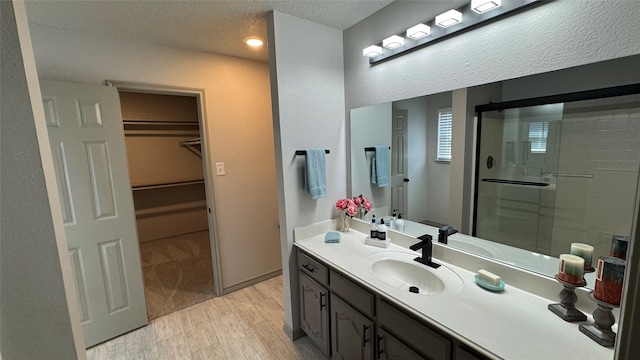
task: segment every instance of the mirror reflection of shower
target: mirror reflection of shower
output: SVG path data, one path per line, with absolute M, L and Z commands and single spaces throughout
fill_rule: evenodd
M 568 252 L 572 242 L 586 243 L 595 247 L 594 258 L 609 254 L 612 235 L 630 235 L 633 223 L 640 159 L 640 94 L 488 111 L 479 114 L 476 198 L 473 232 L 475 236 L 538 253 L 554 256 Z
M 483 113 L 480 154 L 481 163 L 479 170 L 478 205 L 476 235 L 483 238 L 541 253 L 547 254 L 551 252 L 551 234 L 555 196 L 555 180 L 552 174 L 557 174 L 563 104 L 551 104 L 522 108 L 508 109 Z M 482 159 L 493 159 L 485 164 Z

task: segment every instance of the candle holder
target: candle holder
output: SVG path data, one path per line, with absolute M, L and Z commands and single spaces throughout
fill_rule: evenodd
M 559 279 L 556 274 L 555 279 L 563 285 L 563 289 L 559 292 L 560 303 L 549 304 L 548 309 L 555 314 L 567 322 L 586 321 L 588 317 L 583 313 L 574 307 L 577 300 L 577 296 L 575 293 L 575 287 L 583 287 L 586 285 L 586 281 L 582 278 L 582 283 L 579 285 L 565 282 Z
M 614 347 L 616 335 L 610 328 L 615 324 L 615 318 L 612 312 L 612 308 L 617 308 L 620 306 L 605 302 L 595 298 L 592 290 L 589 294 L 589 298 L 598 304 L 598 308 L 593 312 L 594 324 L 580 324 L 579 329 L 581 332 L 599 344 L 605 347 Z

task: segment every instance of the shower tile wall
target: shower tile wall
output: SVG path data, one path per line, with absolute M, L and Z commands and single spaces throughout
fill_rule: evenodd
M 571 242 L 583 242 L 591 244 L 595 247 L 595 256 L 608 255 L 612 234 L 630 235 L 632 224 L 640 164 L 640 106 L 628 109 L 585 112 L 575 114 L 564 114 L 558 174 L 556 178 L 556 197 L 552 247 L 552 254 L 569 253 Z

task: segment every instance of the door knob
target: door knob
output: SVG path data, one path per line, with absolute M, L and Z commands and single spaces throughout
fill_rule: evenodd
M 407 178 L 404 178 L 403 180 L 404 182 L 408 182 L 411 181 Z

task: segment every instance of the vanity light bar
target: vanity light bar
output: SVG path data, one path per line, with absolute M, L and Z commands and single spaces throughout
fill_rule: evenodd
M 459 8 L 450 10 L 437 16 L 434 20 L 418 24 L 407 29 L 406 38 L 396 35 L 391 36 L 384 40 L 382 44 L 372 45 L 363 50 L 363 56 L 369 56 L 369 64 L 375 64 L 404 54 L 456 35 L 464 31 L 480 27 L 490 21 L 509 16 L 522 10 L 553 0 L 523 0 L 502 2 L 502 0 L 472 0 Z
M 501 0 L 472 0 L 471 3 L 471 9 L 475 12 L 481 14 L 491 10 L 493 10 L 501 6 Z
M 364 56 L 373 57 L 378 56 L 382 54 L 382 48 L 378 46 L 374 45 L 372 45 L 364 49 L 363 50 L 363 54 Z
M 430 26 L 420 23 L 408 29 L 407 28 L 406 36 L 412 39 L 417 40 L 427 36 L 431 33 L 431 29 Z
M 383 40 L 383 47 L 390 49 L 394 49 L 404 45 L 404 38 L 397 35 L 393 35 Z
M 462 21 L 462 13 L 453 9 L 437 16 L 436 15 L 435 21 L 436 25 L 441 26 L 439 27 L 446 28 L 457 24 Z

